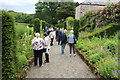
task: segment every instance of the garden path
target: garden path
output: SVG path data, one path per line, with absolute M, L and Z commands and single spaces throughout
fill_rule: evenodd
M 88 66 L 84 63 L 78 54 L 75 57 L 73 56 L 70 57 L 69 54 L 69 47 L 67 44 L 65 51 L 65 55 L 61 55 L 60 51 L 60 47 L 54 40 L 54 45 L 51 47 L 50 52 L 50 63 L 46 63 L 42 64 L 45 65 L 41 67 L 37 66 L 33 66 L 32 64 L 32 66 L 28 72 L 26 79 L 27 78 L 96 78 L 96 77 L 91 71 Z

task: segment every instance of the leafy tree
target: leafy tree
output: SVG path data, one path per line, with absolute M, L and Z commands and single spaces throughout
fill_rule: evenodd
M 14 16 L 15 21 L 21 23 L 30 23 L 31 25 L 33 18 L 34 20 L 34 14 L 28 14 L 12 11 L 14 10 L 9 10 L 8 12 L 13 16 Z
M 68 2 L 62 2 L 60 3 L 59 4 L 59 5 L 57 9 L 56 10 L 56 17 L 58 20 L 65 19 L 70 16 L 73 17 L 75 17 L 75 7 L 76 7 L 78 3 Z
M 67 17 L 66 19 L 67 29 L 72 29 L 74 25 L 74 18 L 72 17 Z
M 40 19 L 39 18 L 35 18 L 34 21 L 34 32 L 40 32 Z
M 35 4 L 36 8 L 36 13 L 35 17 L 41 19 L 39 20 L 43 20 L 49 23 L 50 24 L 56 24 L 57 22 L 55 17 L 56 11 L 55 11 L 57 8 L 57 4 L 52 2 L 39 2 Z
M 75 7 L 76 7 L 78 3 L 68 2 L 39 2 L 35 4 L 36 8 L 35 6 L 36 10 L 36 12 L 35 17 L 41 19 L 39 20 L 43 20 L 52 25 L 58 24 L 56 23 L 60 20 L 64 20 L 63 19 L 65 20 L 68 16 L 70 16 L 74 17 L 75 15 Z

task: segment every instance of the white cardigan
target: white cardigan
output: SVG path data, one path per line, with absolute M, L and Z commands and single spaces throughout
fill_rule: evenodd
M 47 49 L 46 52 L 47 53 L 49 53 L 48 49 L 50 49 L 50 40 L 49 36 L 47 36 L 44 38 L 45 46 L 43 46 Z

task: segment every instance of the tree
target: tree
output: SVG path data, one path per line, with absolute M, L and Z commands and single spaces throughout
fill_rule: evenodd
M 7 11 L 13 16 L 16 22 L 21 23 L 32 23 L 32 21 L 34 18 L 34 14 L 28 14 L 17 12 L 11 10 Z
M 74 18 L 72 17 L 67 17 L 66 19 L 67 29 L 72 29 L 74 25 Z
M 75 17 L 75 9 L 78 3 L 68 2 L 61 2 L 63 3 L 59 3 L 59 5 L 57 9 L 56 10 L 56 17 L 58 20 L 65 19 L 70 16 L 73 17 Z
M 34 21 L 34 32 L 40 32 L 40 19 L 39 18 L 35 18 Z
M 36 10 L 36 12 L 35 17 L 41 19 L 39 20 L 43 20 L 50 24 L 56 24 L 57 23 L 57 19 L 55 17 L 57 6 L 58 4 L 54 2 L 39 2 L 35 4 L 36 8 L 35 6 Z
M 69 16 L 70 16 L 74 17 L 75 15 L 75 8 L 77 5 L 77 3 L 69 2 L 39 2 L 35 4 L 36 8 L 35 6 L 36 9 L 36 12 L 35 17 L 41 19 L 39 20 L 43 20 L 52 25 L 53 25 L 57 24 L 58 20 L 63 20 L 64 18 L 64 20 Z

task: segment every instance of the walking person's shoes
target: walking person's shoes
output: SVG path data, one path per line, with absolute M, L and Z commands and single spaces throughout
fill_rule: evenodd
M 38 67 L 43 67 L 45 65 L 41 65 Z
M 34 64 L 34 66 L 38 66 L 36 65 Z
M 48 63 L 50 62 L 45 60 L 44 63 Z
M 74 58 L 76 55 L 77 54 L 74 54 Z
M 69 54 L 70 56 L 71 58 L 71 54 Z

